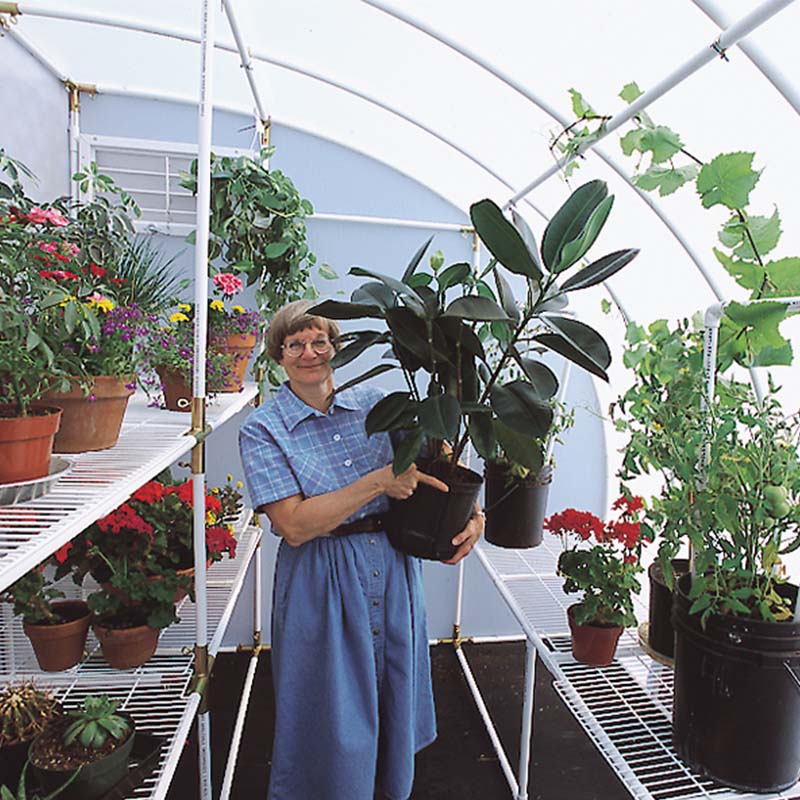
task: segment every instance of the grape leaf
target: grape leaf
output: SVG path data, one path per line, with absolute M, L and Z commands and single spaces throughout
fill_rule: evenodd
M 627 103 L 630 104 L 644 93 L 639 87 L 636 82 L 630 82 L 623 87 L 618 96 Z
M 580 118 L 588 114 L 594 114 L 594 110 L 592 108 L 584 99 L 581 93 L 571 87 L 568 91 L 572 98 L 572 109 L 576 117 Z
M 720 330 L 719 343 L 719 354 L 723 369 L 731 359 L 745 367 L 787 365 L 792 361 L 792 345 L 780 334 L 779 325 L 785 318 L 787 311 L 785 303 L 767 302 L 745 305 L 733 302 L 726 307 Z
M 696 177 L 698 170 L 697 165 L 688 165 L 683 167 L 675 169 L 665 167 L 653 166 L 635 178 L 634 182 L 636 186 L 646 191 L 651 191 L 658 188 L 660 197 L 666 196 L 673 193 L 679 188 Z
M 725 246 L 734 250 L 734 256 L 745 259 L 755 259 L 757 254 L 762 256 L 774 249 L 778 242 L 782 233 L 780 225 L 780 215 L 776 207 L 771 217 L 749 216 L 744 224 L 737 216 L 732 217 L 724 226 L 719 235 L 719 239 Z M 747 234 L 748 229 L 755 245 L 755 253 Z
M 765 294 L 772 296 L 800 296 L 800 257 L 788 257 L 779 260 L 766 263 L 766 269 L 770 284 Z
M 635 128 L 623 136 L 620 141 L 621 149 L 626 156 L 630 156 L 635 151 L 644 152 L 642 143 L 647 130 L 640 128 Z
M 665 126 L 656 126 L 645 131 L 641 142 L 643 149 L 652 153 L 652 160 L 654 164 L 660 163 L 667 160 L 680 151 L 682 147 L 682 143 L 678 134 Z
M 708 208 L 717 205 L 723 205 L 733 210 L 741 209 L 747 206 L 750 193 L 760 178 L 761 171 L 752 170 L 753 152 L 737 152 L 719 155 L 701 169 L 696 182 L 697 189 L 704 207 Z
M 741 286 L 746 289 L 753 291 L 757 290 L 762 285 L 766 270 L 756 262 L 739 260 L 732 258 L 716 248 L 712 248 L 717 259 L 725 269 L 736 281 Z

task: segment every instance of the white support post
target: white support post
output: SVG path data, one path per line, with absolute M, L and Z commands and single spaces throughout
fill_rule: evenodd
M 528 800 L 529 788 L 529 765 L 531 754 L 531 743 L 533 731 L 534 715 L 534 698 L 536 667 L 536 650 L 532 642 L 526 639 L 526 655 L 521 733 L 520 738 L 520 758 L 518 766 L 518 800 Z
M 624 124 L 708 63 L 723 55 L 727 49 L 733 46 L 773 16 L 791 4 L 795 0 L 767 0 L 747 15 L 726 29 L 715 42 L 704 48 L 642 95 L 621 112 L 613 116 L 591 141 L 583 144 L 565 158 L 555 164 L 519 191 L 506 203 L 507 208 L 522 199 L 535 188 L 560 171 L 568 164 L 590 149 Z

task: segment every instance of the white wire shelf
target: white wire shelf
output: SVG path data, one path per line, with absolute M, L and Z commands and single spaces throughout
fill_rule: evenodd
M 0 507 L 0 589 L 7 587 L 99 518 L 112 511 L 140 486 L 188 452 L 196 442 L 195 436 L 188 435 L 190 420 L 189 414 L 150 408 L 144 395 L 137 393 L 130 400 L 119 441 L 112 449 L 69 456 L 74 460 L 74 467 L 70 473 L 59 480 L 47 495 L 26 503 Z M 246 406 L 257 394 L 256 385 L 246 385 L 242 392 L 219 395 L 208 403 L 207 423 L 212 429 L 217 428 Z
M 559 551 L 547 542 L 531 550 L 505 550 L 481 542 L 476 549 L 479 559 L 555 680 L 554 687 L 582 727 L 634 798 L 649 800 L 791 800 L 800 796 L 800 783 L 782 793 L 764 794 L 738 792 L 694 772 L 680 761 L 671 743 L 673 670 L 652 659 L 639 644 L 635 629 L 627 629 L 620 640 L 613 665 L 600 668 L 580 664 L 573 659 L 565 608 L 577 600 L 562 591 L 562 580 L 555 572 Z
M 157 767 L 130 797 L 160 800 L 165 796 L 181 754 L 200 699 L 199 695 L 189 692 L 193 671 L 193 647 L 195 639 L 195 606 L 187 597 L 178 607 L 180 622 L 167 628 L 161 635 L 156 655 L 141 667 L 131 670 L 115 670 L 107 665 L 91 631 L 87 643 L 88 658 L 75 667 L 62 672 L 46 673 L 39 670 L 32 649 L 19 620 L 12 618 L 10 607 L 4 604 L 1 609 L 0 636 L 0 685 L 10 680 L 33 678 L 38 685 L 51 688 L 66 707 L 78 706 L 86 695 L 100 693 L 121 700 L 121 708 L 132 714 L 140 730 L 147 731 L 166 740 Z M 261 530 L 249 524 L 250 512 L 240 518 L 236 533 L 238 542 L 236 559 L 225 558 L 211 567 L 208 574 L 208 598 L 209 652 L 214 655 L 218 650 L 242 588 L 247 571 L 261 538 Z M 67 578 L 58 585 L 67 594 L 77 598 L 82 592 Z M 83 594 L 90 593 L 93 589 L 88 579 Z

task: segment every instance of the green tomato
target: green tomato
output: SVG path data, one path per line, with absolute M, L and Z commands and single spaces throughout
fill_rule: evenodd
M 787 489 L 783 486 L 777 486 L 771 485 L 764 488 L 764 496 L 766 508 L 769 514 L 776 519 L 780 519 L 788 515 L 791 510 L 791 506 L 788 500 L 788 494 Z

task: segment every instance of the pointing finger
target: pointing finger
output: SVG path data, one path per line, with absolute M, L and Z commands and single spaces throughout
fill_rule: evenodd
M 417 471 L 417 476 L 418 482 L 423 482 L 443 492 L 449 492 L 449 487 L 442 481 L 432 476 L 420 471 Z

